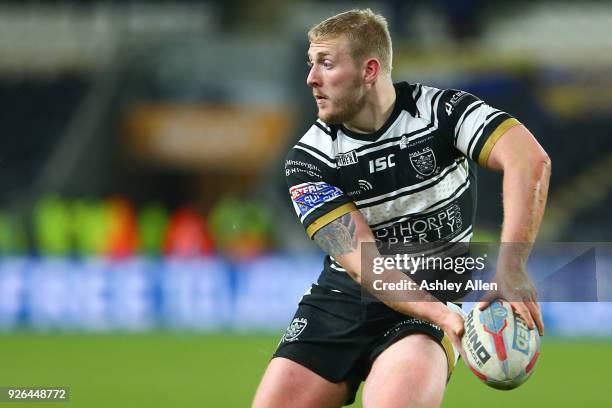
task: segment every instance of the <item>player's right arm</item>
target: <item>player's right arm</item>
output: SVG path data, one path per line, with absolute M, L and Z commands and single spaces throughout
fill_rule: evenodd
M 372 270 L 363 270 L 373 265 L 373 257 L 381 256 L 376 248 L 374 236 L 362 213 L 358 210 L 354 210 L 335 219 L 318 230 L 314 235 L 313 239 L 322 249 L 339 263 L 355 281 L 369 290 L 369 285 L 365 285 L 362 278 L 363 274 L 372 274 Z M 388 306 L 398 312 L 435 323 L 445 331 L 457 349 L 461 350 L 460 339 L 463 333 L 463 317 L 455 313 L 443 304 L 424 291 L 411 291 L 406 297 L 410 299 L 405 301 L 391 300 L 385 297 L 380 299 Z M 407 278 L 405 274 L 394 268 L 376 277 L 387 282 L 399 282 Z

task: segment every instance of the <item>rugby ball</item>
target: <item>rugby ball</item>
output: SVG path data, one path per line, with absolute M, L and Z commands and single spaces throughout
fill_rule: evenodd
M 514 313 L 509 302 L 497 300 L 481 311 L 476 307 L 469 312 L 464 323 L 465 330 L 462 340 L 462 345 L 465 351 L 466 362 L 471 371 L 480 379 L 491 387 L 502 390 L 509 390 L 517 387 L 525 382 L 533 372 L 537 360 L 540 353 L 540 339 L 536 329 L 530 330 L 524 320 Z

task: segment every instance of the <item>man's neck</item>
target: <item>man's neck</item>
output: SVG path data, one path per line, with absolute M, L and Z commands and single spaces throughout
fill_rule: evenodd
M 359 133 L 373 133 L 380 129 L 385 123 L 393 111 L 396 100 L 396 91 L 390 78 L 383 79 L 376 83 L 369 92 L 368 99 L 363 109 L 350 121 L 343 124 L 346 129 Z

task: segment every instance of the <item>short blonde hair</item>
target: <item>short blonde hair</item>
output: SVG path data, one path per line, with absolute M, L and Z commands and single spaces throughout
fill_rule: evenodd
M 392 67 L 392 43 L 386 19 L 382 16 L 374 13 L 370 8 L 361 10 L 356 9 L 341 13 L 326 19 L 309 30 L 308 37 L 310 42 L 329 39 L 333 39 L 343 36 L 347 37 L 353 59 L 359 63 L 369 57 L 376 57 L 380 62 L 382 71 L 390 76 Z

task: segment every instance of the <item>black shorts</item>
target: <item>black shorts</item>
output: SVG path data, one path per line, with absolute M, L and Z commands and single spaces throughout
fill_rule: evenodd
M 442 346 L 447 356 L 449 376 L 455 364 L 456 356 L 449 339 L 439 327 L 431 323 L 398 313 L 380 302 L 366 302 L 360 298 L 315 285 L 302 299 L 291 323 L 282 337 L 274 356 L 287 358 L 311 370 L 331 382 L 346 381 L 349 387 L 349 394 L 346 404 L 352 404 L 360 384 L 367 376 L 376 357 L 395 342 L 413 333 L 421 333 L 428 334 Z

